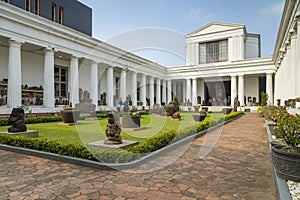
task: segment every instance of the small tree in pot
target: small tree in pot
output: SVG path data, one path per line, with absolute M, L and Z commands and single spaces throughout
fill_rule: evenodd
M 299 148 L 300 140 L 300 116 L 295 116 L 288 114 L 283 114 L 277 121 L 276 129 L 274 135 L 282 141 L 282 145 L 272 145 L 272 155 L 273 163 L 279 177 L 288 180 L 296 181 L 300 181 L 300 146 Z

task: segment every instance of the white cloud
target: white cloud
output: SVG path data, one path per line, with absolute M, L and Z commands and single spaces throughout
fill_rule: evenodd
M 283 10 L 284 4 L 285 1 L 282 1 L 274 3 L 267 7 L 261 10 L 261 13 L 264 15 L 281 15 Z

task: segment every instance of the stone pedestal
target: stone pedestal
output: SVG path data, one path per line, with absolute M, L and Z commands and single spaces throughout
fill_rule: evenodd
M 125 149 L 131 147 L 132 147 L 138 144 L 138 143 L 139 142 L 135 141 L 122 140 L 122 143 L 120 144 L 105 144 L 105 140 L 100 140 L 102 141 L 98 141 L 90 143 L 87 144 L 88 147 L 105 148 L 116 149 Z
M 4 134 L 14 136 L 19 136 L 34 137 L 38 137 L 38 131 L 33 130 L 29 130 L 25 132 L 17 132 L 13 133 L 5 132 L 0 132 L 0 134 Z

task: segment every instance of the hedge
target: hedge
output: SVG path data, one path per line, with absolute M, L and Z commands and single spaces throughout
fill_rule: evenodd
M 24 119 L 25 124 L 44 123 L 51 122 L 55 122 L 62 121 L 62 120 L 61 116 L 41 116 L 41 117 L 25 118 Z M 2 118 L 4 119 L 0 119 L 0 126 L 7 126 L 8 119 L 6 118 Z
M 65 156 L 75 157 L 85 159 L 102 162 L 109 163 L 116 163 L 129 162 L 138 158 L 140 154 L 135 154 L 122 150 L 99 149 L 93 148 L 87 149 L 84 145 L 62 144 L 54 141 L 50 141 L 42 139 L 34 138 L 30 138 L 19 136 L 0 135 L 0 143 L 3 144 L 18 147 L 53 153 Z
M 134 147 L 128 149 L 128 151 L 135 153 L 149 153 L 157 150 L 168 145 L 168 144 L 173 143 L 189 136 L 190 136 L 207 129 L 210 127 L 214 126 L 225 121 L 227 121 L 240 115 L 243 114 L 243 110 L 238 112 L 233 112 L 227 115 L 226 114 L 224 118 L 217 119 L 219 120 L 213 119 L 207 120 L 199 122 L 198 125 L 186 128 L 177 132 L 173 130 L 164 132 L 158 135 L 151 138 L 143 143 L 140 144 Z
M 186 128 L 177 132 L 175 130 L 167 131 L 163 132 L 136 146 L 126 150 L 115 150 L 105 149 L 91 148 L 87 149 L 84 145 L 63 144 L 53 141 L 48 141 L 43 139 L 35 138 L 30 138 L 19 136 L 0 135 L 0 144 L 4 144 L 18 147 L 25 148 L 54 153 L 62 155 L 92 160 L 98 160 L 99 162 L 110 163 L 118 163 L 129 162 L 141 157 L 141 155 L 145 153 L 149 153 L 155 151 L 168 145 L 191 135 L 193 135 L 219 123 L 223 122 L 224 120 L 227 121 L 244 113 L 241 111 L 239 112 L 233 112 L 218 120 L 206 120 L 198 123 L 198 125 Z M 40 117 L 39 121 L 45 120 L 49 121 L 49 118 L 57 119 L 57 121 L 61 117 Z M 38 118 L 27 118 L 30 120 Z M 34 123 L 34 120 L 27 123 Z

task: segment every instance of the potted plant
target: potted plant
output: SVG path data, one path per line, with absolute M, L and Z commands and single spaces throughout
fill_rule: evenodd
M 207 112 L 205 111 L 200 111 L 198 114 L 194 114 L 192 115 L 194 120 L 198 122 L 202 121 L 206 118 L 207 114 Z
M 263 107 L 261 106 L 259 106 L 257 110 L 258 114 L 262 117 L 263 117 Z
M 281 142 L 281 144 L 273 143 L 272 148 L 272 156 L 273 164 L 279 177 L 286 180 L 300 181 L 300 145 L 299 147 L 300 141 L 300 116 L 291 115 L 287 113 L 281 116 L 277 121 L 276 128 L 274 134 Z

